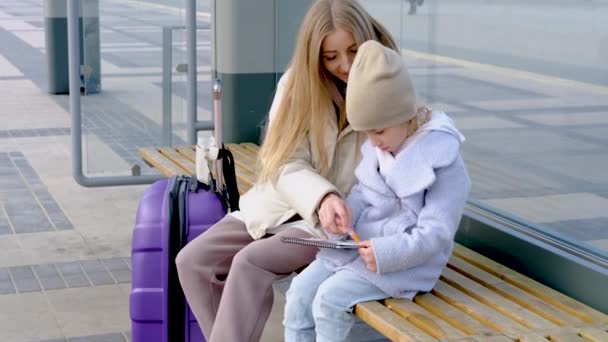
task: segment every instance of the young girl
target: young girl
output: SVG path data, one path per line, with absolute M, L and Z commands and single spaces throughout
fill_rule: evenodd
M 353 171 L 359 159 L 359 148 L 364 139 L 363 133 L 354 132 L 347 123 L 344 107 L 344 90 L 349 79 L 349 71 L 359 45 L 369 39 L 396 50 L 396 45 L 386 30 L 378 23 L 354 0 L 316 0 L 303 20 L 290 67 L 279 83 L 270 112 L 270 125 L 259 154 L 260 162 L 260 179 L 250 191 L 241 197 L 240 212 L 232 213 L 187 245 L 177 256 L 176 261 L 180 281 L 186 297 L 207 341 L 222 342 L 259 341 L 273 304 L 272 283 L 309 264 L 315 257 L 317 250 L 313 247 L 284 245 L 279 238 L 285 234 L 301 237 L 320 236 L 323 232 L 316 228 L 318 223 L 330 230 L 335 229 L 335 217 L 348 224 L 351 218 L 341 194 L 347 194 L 355 182 Z
M 349 251 L 324 249 L 319 252 L 317 259 L 293 280 L 287 294 L 284 324 L 286 341 L 344 341 L 354 322 L 352 307 L 360 302 L 392 297 L 412 299 L 418 292 L 430 291 L 436 283 L 452 252 L 454 238 L 470 188 L 470 180 L 459 152 L 460 145 L 464 138 L 445 114 L 415 107 L 416 96 L 404 62 L 398 53 L 370 40 L 361 45 L 351 68 L 346 99 L 347 118 L 353 130 L 366 132 L 368 139 L 361 147 L 363 157 L 355 171 L 357 181 L 346 201 L 352 209 L 355 230 L 362 239 L 359 249 Z M 327 233 L 336 238 L 345 237 L 349 227 L 342 226 Z

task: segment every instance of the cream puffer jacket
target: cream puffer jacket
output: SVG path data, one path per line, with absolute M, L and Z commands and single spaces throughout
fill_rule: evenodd
M 240 211 L 233 215 L 244 221 L 248 231 L 254 239 L 258 239 L 265 235 L 268 229 L 278 227 L 297 213 L 311 226 L 317 226 L 318 220 L 316 212 L 323 197 L 330 192 L 336 192 L 344 198 L 349 192 L 355 181 L 354 170 L 358 163 L 360 146 L 366 138 L 360 133 L 354 132 L 350 126 L 346 127 L 342 132 L 338 132 L 337 120 L 334 115 L 328 115 L 328 122 L 325 136 L 326 152 L 326 157 L 329 162 L 330 170 L 327 178 L 322 177 L 312 165 L 318 165 L 319 156 L 315 154 L 316 148 L 309 139 L 302 141 L 279 175 L 276 185 L 266 182 L 257 184 L 240 198 Z M 269 115 L 271 121 L 284 95 L 285 85 L 289 72 L 286 72 L 280 79 Z M 287 138 L 284 143 L 290 143 Z

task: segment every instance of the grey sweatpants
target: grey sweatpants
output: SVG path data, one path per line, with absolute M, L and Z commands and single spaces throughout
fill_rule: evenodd
M 259 240 L 253 240 L 242 221 L 230 216 L 226 216 L 211 228 L 184 247 L 177 256 L 176 261 L 179 279 L 187 300 L 208 342 L 234 342 L 259 341 L 272 307 L 273 299 L 273 282 L 289 275 L 293 272 L 307 265 L 314 260 L 317 250 L 313 247 L 281 243 L 280 236 L 311 237 L 305 231 L 292 228 Z

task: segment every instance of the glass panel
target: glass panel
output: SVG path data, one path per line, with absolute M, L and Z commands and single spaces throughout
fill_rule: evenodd
M 121 3 L 116 1 L 96 0 L 84 0 L 92 6 L 97 6 L 99 22 L 98 35 L 100 43 L 99 50 L 88 41 L 97 37 L 85 26 L 84 47 L 86 47 L 81 75 L 86 65 L 93 65 L 96 59 L 101 66 L 100 79 L 100 91 L 93 91 L 86 79 L 82 87 L 84 92 L 81 101 L 84 142 L 83 151 L 83 163 L 86 174 L 130 174 L 131 167 L 138 165 L 145 170 L 145 165 L 139 158 L 138 147 L 159 145 L 161 134 L 161 90 L 160 86 L 161 72 L 161 51 L 162 27 L 170 17 L 172 25 L 179 23 L 179 16 L 172 12 L 170 8 L 156 8 L 140 2 Z
M 170 91 L 171 141 L 174 146 L 185 144 L 186 92 L 186 67 L 187 63 L 184 1 L 139 1 L 83 0 L 83 19 L 81 23 L 84 39 L 81 43 L 83 47 L 81 74 L 83 138 L 83 164 L 87 175 L 110 175 L 131 174 L 133 166 L 140 166 L 142 174 L 158 172 L 148 167 L 139 157 L 140 147 L 163 146 L 163 89 Z M 210 65 L 209 10 L 208 1 L 198 1 L 197 6 L 198 67 L 199 73 L 198 96 L 199 119 L 208 119 L 211 105 L 209 75 Z M 163 87 L 162 71 L 163 63 L 163 28 L 170 28 L 172 40 L 166 43 L 172 55 L 170 87 Z
M 397 43 L 400 44 L 402 40 L 403 28 L 404 23 L 403 14 L 404 9 L 407 9 L 406 5 L 407 1 L 401 0 L 359 0 L 359 1 L 369 13 L 381 23 L 391 34 Z
M 435 0 L 417 1 L 415 15 L 411 9 L 413 1 L 371 1 L 362 1 L 380 20 L 394 27 L 394 13 L 401 13 L 401 47 L 421 100 L 451 116 L 467 139 L 463 146 L 464 155 L 473 181 L 471 201 L 490 210 L 601 257 L 608 258 L 608 74 L 607 26 L 608 6 L 600 2 L 563 0 L 557 1 L 493 1 L 471 0 L 441 1 Z
M 276 34 L 275 38 L 277 71 L 282 71 L 286 70 L 292 57 L 301 23 L 304 16 L 314 1 L 310 0 L 284 0 L 275 2 L 276 10 L 275 14 L 276 30 Z

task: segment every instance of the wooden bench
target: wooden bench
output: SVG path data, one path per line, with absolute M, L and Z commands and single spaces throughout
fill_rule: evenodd
M 434 289 L 430 292 L 416 296 L 413 301 L 389 299 L 358 304 L 355 308 L 355 315 L 392 341 L 519 341 L 524 342 L 557 341 L 608 341 L 608 316 L 590 307 L 487 258 L 457 243 L 453 255 Z M 143 159 L 167 176 L 194 173 L 194 149 L 190 146 L 140 149 Z M 234 155 L 239 189 L 244 194 L 255 182 L 255 162 L 259 146 L 249 143 L 227 145 Z

